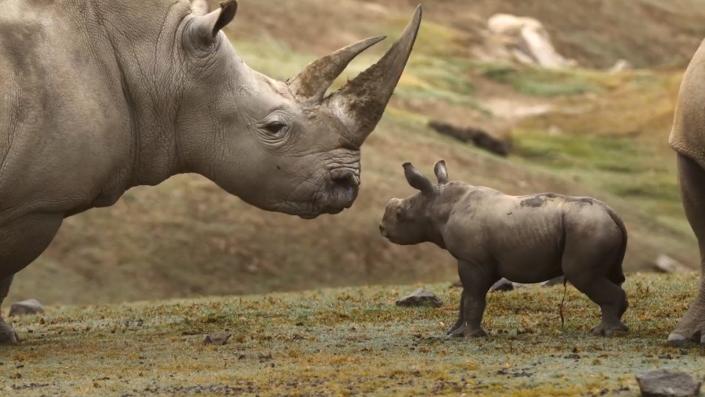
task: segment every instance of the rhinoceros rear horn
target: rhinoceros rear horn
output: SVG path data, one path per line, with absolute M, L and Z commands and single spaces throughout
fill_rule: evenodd
M 328 107 L 334 112 L 347 128 L 350 134 L 349 140 L 360 146 L 374 129 L 381 118 L 405 67 L 416 39 L 422 18 L 422 7 L 418 6 L 411 21 L 408 25 L 400 38 L 378 62 L 347 83 L 344 87 L 326 99 Z
M 320 102 L 328 89 L 335 80 L 355 57 L 368 48 L 385 39 L 384 35 L 363 40 L 338 50 L 309 64 L 302 72 L 292 79 L 288 83 L 291 90 L 299 99 L 307 101 Z
M 187 31 L 188 37 L 193 45 L 209 47 L 214 42 L 218 32 L 233 20 L 237 12 L 238 4 L 236 0 L 228 0 L 221 3 L 218 9 L 204 15 L 198 15 L 198 13 L 194 12 L 193 20 L 189 26 Z M 192 10 L 194 5 L 192 2 Z
M 408 162 L 403 164 L 405 176 L 409 185 L 422 192 L 426 194 L 434 193 L 434 188 L 432 184 L 429 179 L 422 175 L 411 163 Z

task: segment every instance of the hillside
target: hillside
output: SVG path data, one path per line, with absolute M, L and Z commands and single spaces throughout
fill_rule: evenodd
M 690 275 L 678 276 L 634 275 L 625 283 L 631 304 L 625 320 L 632 330 L 627 336 L 609 339 L 589 336 L 589 329 L 598 321 L 598 309 L 570 287 L 564 311 L 566 323 L 562 329 L 558 311 L 563 288 L 527 287 L 513 292 L 491 294 L 484 324 L 492 336 L 481 340 L 445 339 L 444 330 L 455 320 L 459 290 L 442 283 L 431 287 L 446 303 L 440 308 L 401 309 L 393 304 L 400 294 L 412 291 L 412 287 L 326 289 L 298 293 L 77 307 L 52 306 L 44 315 L 20 318 L 16 324 L 24 340 L 21 346 L 4 348 L 0 363 L 0 390 L 7 396 L 67 395 L 76 396 L 299 395 L 336 396 L 363 395 L 602 396 L 638 396 L 634 374 L 657 368 L 674 368 L 704 378 L 705 357 L 697 349 L 685 350 L 665 346 L 664 340 L 692 296 L 696 279 Z M 204 334 L 225 332 L 232 335 L 226 345 L 203 345 Z
M 665 143 L 682 68 L 705 33 L 705 1 L 688 0 L 662 2 L 650 0 L 615 2 L 603 0 L 572 2 L 503 0 L 463 2 L 453 0 L 426 3 L 425 21 L 411 61 L 381 124 L 363 148 L 362 190 L 355 206 L 341 215 L 308 221 L 253 209 L 197 175 L 178 176 L 157 187 L 132 189 L 115 207 L 91 211 L 68 219 L 47 253 L 17 277 L 10 299 L 33 297 L 52 303 L 91 303 L 295 290 L 325 286 L 446 281 L 455 279 L 455 265 L 448 255 L 431 246 L 395 247 L 382 239 L 376 228 L 388 198 L 412 193 L 402 178 L 401 163 L 411 161 L 428 173 L 434 161 L 446 158 L 452 178 L 519 194 L 547 191 L 594 196 L 608 202 L 624 216 L 631 235 L 626 264 L 628 270 L 644 269 L 658 254 L 667 254 L 689 265 L 697 263 L 696 247 L 679 204 L 673 155 Z M 410 16 L 414 1 L 398 0 L 389 2 L 241 0 L 240 13 L 227 34 L 248 64 L 275 77 L 286 78 L 317 57 L 360 38 L 385 33 L 395 39 Z M 485 17 L 500 11 L 533 16 L 545 22 L 559 50 L 585 67 L 565 72 L 552 72 L 480 60 L 472 57 L 472 48 L 481 41 Z M 442 136 L 426 127 L 431 118 L 483 128 L 512 138 L 515 150 L 509 158 L 500 158 Z M 364 69 L 385 50 L 384 44 L 353 63 L 344 79 Z M 640 69 L 613 74 L 601 71 L 623 57 Z

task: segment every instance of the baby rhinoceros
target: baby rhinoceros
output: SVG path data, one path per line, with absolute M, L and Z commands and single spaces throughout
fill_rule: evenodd
M 621 268 L 627 242 L 627 234 L 624 224 L 613 210 L 603 203 L 592 198 L 567 196 L 549 193 L 526 196 L 511 196 L 486 187 L 473 186 L 460 182 L 449 182 L 445 161 L 439 161 L 434 168 L 438 183 L 434 185 L 408 162 L 403 166 L 408 184 L 421 191 L 406 199 L 391 199 L 386 206 L 380 230 L 384 237 L 397 244 L 406 245 L 431 242 L 449 251 L 458 261 L 459 274 L 463 287 L 458 321 L 447 333 L 453 336 L 487 336 L 481 325 L 488 289 L 502 277 L 520 283 L 536 283 L 562 275 L 578 289 L 601 307 L 602 323 L 592 330 L 594 334 L 608 336 L 628 331 L 621 318 L 628 306 L 626 295 L 621 286 L 625 279 Z

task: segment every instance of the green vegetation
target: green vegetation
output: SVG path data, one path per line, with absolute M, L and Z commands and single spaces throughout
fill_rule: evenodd
M 579 73 L 571 72 L 552 71 L 543 69 L 533 68 L 521 68 L 513 65 L 491 64 L 480 65 L 480 70 L 483 76 L 491 80 L 501 83 L 511 85 L 513 89 L 522 94 L 543 97 L 568 96 L 584 94 L 591 92 L 595 92 L 599 89 L 587 79 Z
M 667 347 L 663 341 L 695 291 L 696 279 L 691 276 L 630 275 L 626 284 L 631 306 L 625 318 L 632 331 L 626 336 L 611 339 L 589 336 L 589 329 L 599 321 L 599 309 L 570 286 L 564 310 L 565 324 L 562 328 L 558 309 L 563 293 L 562 286 L 550 288 L 526 287 L 512 292 L 491 294 L 484 323 L 491 335 L 488 339 L 445 339 L 444 331 L 455 318 L 460 291 L 442 283 L 431 287 L 446 302 L 442 308 L 405 309 L 394 306 L 393 301 L 414 287 L 376 287 L 333 289 L 296 293 L 80 307 L 49 307 L 46 314 L 14 320 L 24 341 L 21 346 L 4 348 L 0 363 L 0 389 L 5 395 L 22 396 L 57 395 L 87 396 L 102 395 L 207 395 L 362 395 L 420 395 L 557 396 L 638 395 L 634 373 L 662 367 L 677 368 L 702 378 L 705 357 L 699 349 L 685 350 Z M 205 333 L 232 333 L 227 345 L 203 345 Z

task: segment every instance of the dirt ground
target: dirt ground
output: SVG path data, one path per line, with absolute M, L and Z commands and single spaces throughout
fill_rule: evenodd
M 590 336 L 589 329 L 598 322 L 598 309 L 569 287 L 563 329 L 557 311 L 563 292 L 562 286 L 548 288 L 533 286 L 491 295 L 484 324 L 491 336 L 485 339 L 446 339 L 443 332 L 455 318 L 459 291 L 443 284 L 429 286 L 445 301 L 441 308 L 398 308 L 393 303 L 399 297 L 417 286 L 354 288 L 256 296 L 153 302 L 106 306 L 48 307 L 46 314 L 14 319 L 23 341 L 20 346 L 0 348 L 0 394 L 16 396 L 68 395 L 74 396 L 245 395 L 407 395 L 560 396 L 639 395 L 634 373 L 659 368 L 675 368 L 701 378 L 705 375 L 705 351 L 699 348 L 681 349 L 665 346 L 665 338 L 692 298 L 697 278 L 693 273 L 679 276 L 630 275 L 626 284 L 631 306 L 625 318 L 632 331 L 627 336 L 608 339 Z M 204 334 L 226 331 L 232 335 L 226 345 L 204 345 Z

